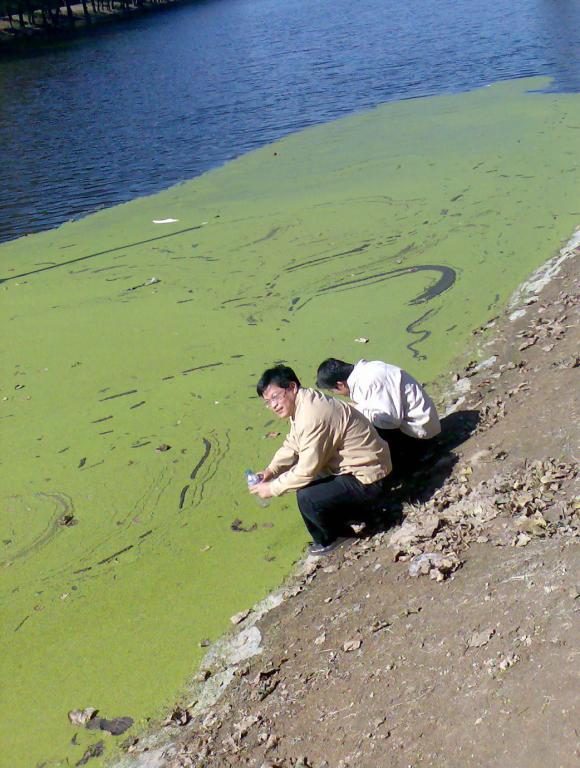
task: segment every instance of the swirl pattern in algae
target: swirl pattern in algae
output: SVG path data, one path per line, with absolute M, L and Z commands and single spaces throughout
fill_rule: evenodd
M 0 247 L 3 343 L 2 442 L 2 659 L 4 743 L 0 763 L 11 766 L 75 764 L 94 737 L 67 724 L 67 710 L 94 705 L 107 717 L 132 716 L 138 725 L 162 712 L 185 686 L 203 651 L 199 643 L 224 631 L 229 615 L 252 603 L 281 581 L 306 539 L 291 496 L 261 510 L 245 491 L 243 469 L 263 466 L 280 439 L 264 438 L 270 431 L 285 431 L 257 401 L 253 387 L 262 369 L 276 361 L 287 360 L 310 385 L 318 362 L 330 354 L 354 361 L 361 354 L 399 363 L 426 381 L 446 372 L 453 358 L 465 351 L 471 330 L 496 313 L 523 278 L 555 252 L 579 222 L 577 159 L 580 147 L 580 96 L 539 93 L 543 80 L 519 80 L 464 94 L 395 103 L 289 137 L 186 184 Z M 365 348 L 353 342 L 360 335 L 371 339 Z

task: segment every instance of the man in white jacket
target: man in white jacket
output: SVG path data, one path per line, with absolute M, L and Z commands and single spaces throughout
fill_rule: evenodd
M 410 374 L 398 367 L 381 361 L 369 361 L 361 360 L 354 365 L 334 358 L 329 358 L 319 365 L 317 373 L 317 386 L 350 397 L 356 408 L 372 422 L 381 436 L 388 442 L 395 468 L 413 462 L 423 454 L 433 438 L 441 432 L 441 426 L 435 405 L 424 389 Z

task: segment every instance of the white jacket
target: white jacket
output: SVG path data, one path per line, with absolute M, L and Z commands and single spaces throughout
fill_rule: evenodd
M 351 398 L 356 408 L 360 411 L 377 427 L 383 429 L 398 429 L 409 436 L 421 439 L 431 438 L 440 433 L 441 429 L 439 418 L 434 403 L 419 383 L 405 371 L 395 366 L 379 361 L 371 361 L 359 360 L 347 381 Z

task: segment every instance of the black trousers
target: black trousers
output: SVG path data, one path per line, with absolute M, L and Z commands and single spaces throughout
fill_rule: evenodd
M 365 522 L 366 517 L 371 513 L 375 505 L 385 493 L 385 481 L 381 480 L 367 485 L 363 484 L 352 475 L 340 475 L 323 478 L 297 491 L 297 503 L 305 524 L 315 543 L 325 546 L 331 543 L 337 538 L 344 535 L 352 535 L 352 529 L 348 526 L 348 522 Z
M 380 437 L 388 443 L 390 451 L 393 468 L 393 478 L 397 475 L 410 473 L 417 469 L 418 464 L 421 462 L 437 449 L 438 437 L 427 439 L 422 439 L 411 437 L 402 432 L 398 429 L 391 429 L 389 430 L 377 428 Z

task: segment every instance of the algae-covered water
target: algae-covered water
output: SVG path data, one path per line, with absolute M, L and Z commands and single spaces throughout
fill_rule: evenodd
M 580 96 L 538 92 L 547 81 L 536 79 L 505 83 L 466 94 L 395 103 L 294 135 L 172 189 L 0 247 L 3 377 L 0 407 L 2 490 L 0 557 L 2 724 L 1 766 L 74 765 L 97 737 L 68 724 L 67 711 L 92 706 L 108 717 L 131 716 L 136 722 L 131 734 L 168 708 L 193 676 L 206 639 L 213 640 L 229 626 L 228 617 L 278 585 L 307 541 L 291 495 L 262 508 L 246 493 L 243 469 L 262 467 L 283 438 L 267 435 L 284 429 L 255 397 L 254 384 L 264 368 L 281 359 L 294 366 L 305 384 L 312 384 L 317 364 L 326 356 L 379 358 L 400 364 L 425 382 L 447 372 L 452 360 L 466 350 L 471 330 L 496 313 L 521 281 L 566 241 L 580 215 L 577 160 L 580 148 Z M 120 739 L 105 736 L 106 758 Z

